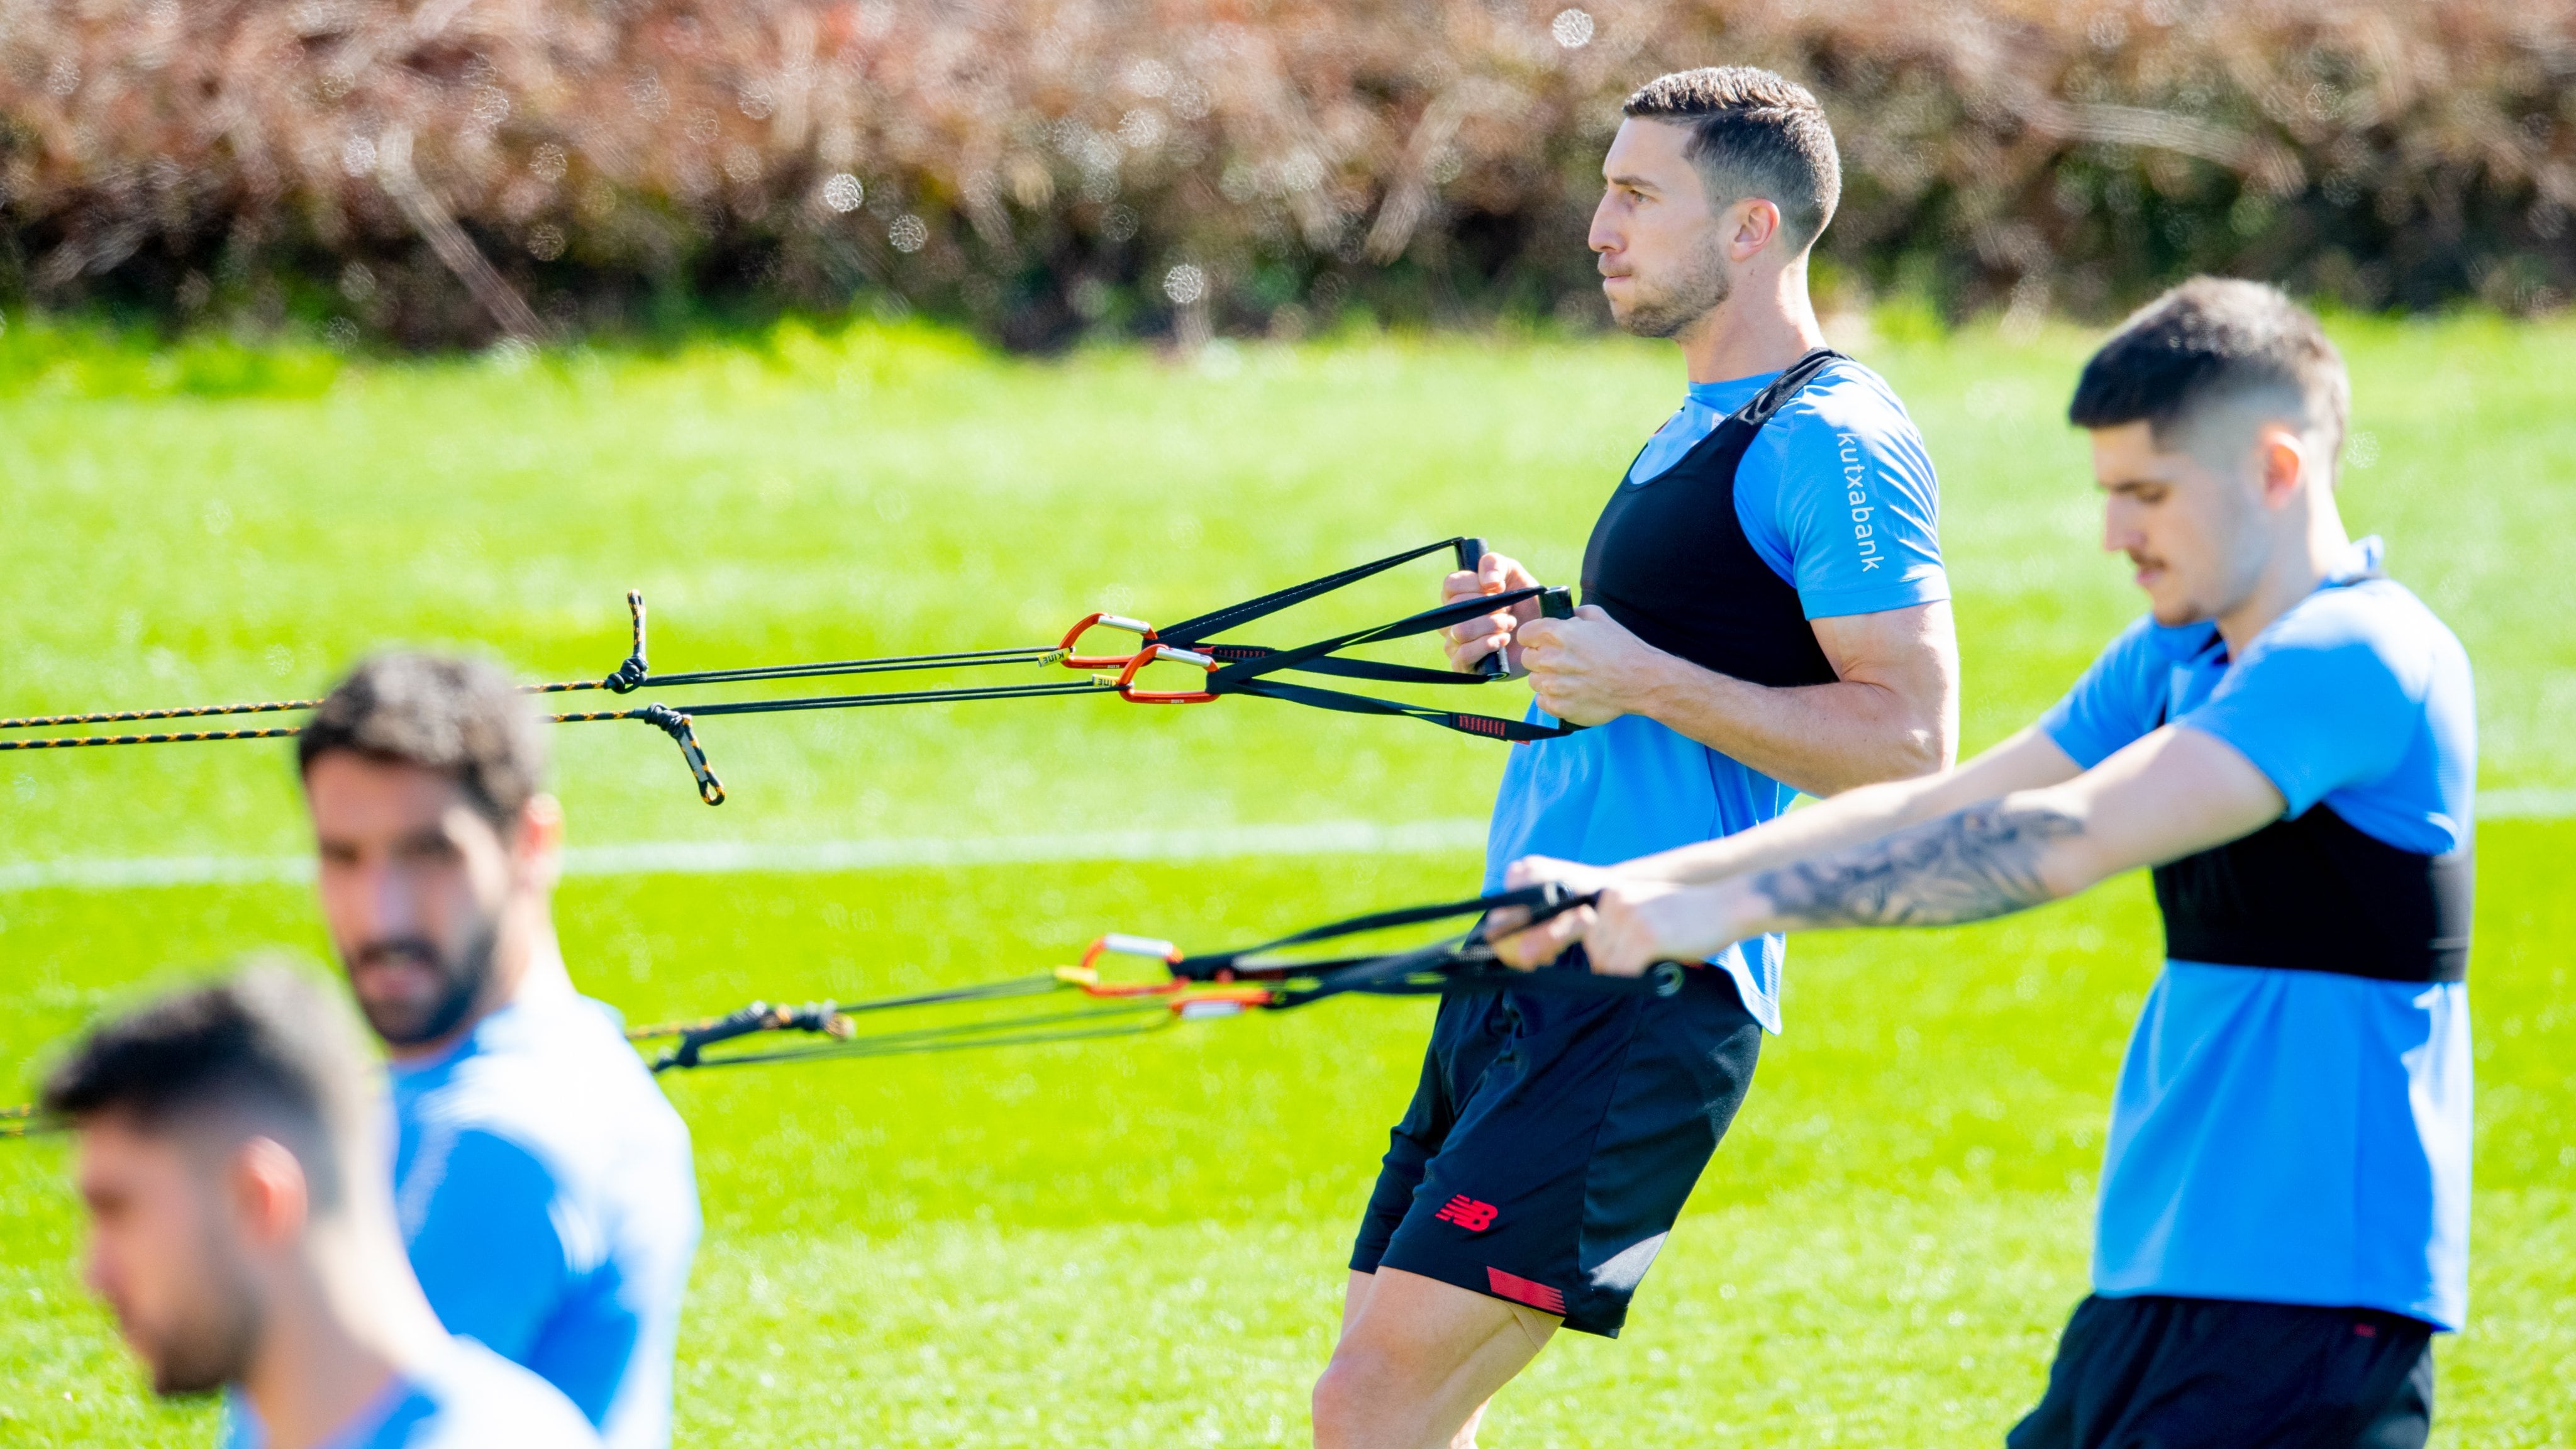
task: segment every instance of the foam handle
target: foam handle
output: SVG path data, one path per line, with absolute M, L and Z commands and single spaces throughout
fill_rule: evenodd
M 1462 537 L 1456 543 L 1455 550 L 1459 570 L 1474 572 L 1487 550 L 1486 541 L 1480 537 Z M 1477 673 L 1488 678 L 1498 678 L 1505 674 L 1507 667 L 1503 650 L 1498 650 L 1479 659 L 1475 667 Z
M 1539 600 L 1543 617 L 1555 619 L 1570 619 L 1575 617 L 1576 607 L 1572 590 L 1563 586 L 1550 586 L 1543 589 Z

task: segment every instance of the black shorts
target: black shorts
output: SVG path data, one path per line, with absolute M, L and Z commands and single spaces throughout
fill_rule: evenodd
M 1692 969 L 1672 998 L 1519 992 L 1447 998 L 1441 1005 L 1414 1100 L 1396 1129 L 1354 1247 L 1350 1267 L 1366 1273 L 1388 1266 L 1563 1316 L 1565 1327 L 1615 1338 L 1630 1300 L 1749 1087 L 1762 1035 L 1730 976 L 1715 969 Z
M 2433 1392 L 2432 1325 L 2381 1311 L 2163 1296 L 2093 1297 L 2078 1305 L 2062 1337 L 2043 1400 L 2006 1438 L 2010 1449 L 2421 1449 L 2429 1433 Z

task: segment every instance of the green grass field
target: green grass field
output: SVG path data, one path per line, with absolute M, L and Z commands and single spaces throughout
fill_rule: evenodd
M 1044 641 L 1095 607 L 1165 620 L 1416 542 L 1469 531 L 1565 580 L 1609 480 L 1679 394 L 1673 355 L 1626 342 L 1352 337 L 1295 349 L 1220 350 L 1187 367 L 1128 353 L 1008 362 L 924 332 L 870 330 L 681 354 L 347 369 L 320 397 L 204 399 L 25 366 L 0 408 L 0 713 L 310 693 L 379 641 L 479 641 L 533 678 L 604 674 L 624 653 L 624 588 L 647 590 L 661 668 Z M 1349 1231 L 1416 1068 L 1427 1005 L 1346 1000 L 1139 1040 L 701 1075 L 668 1083 L 695 1134 L 708 1226 L 682 1346 L 678 1439 L 688 1446 L 1302 1444 L 1307 1386 L 1328 1353 Z M 1253 699 L 1159 711 L 1086 698 L 704 723 L 733 801 L 707 811 L 665 739 L 637 725 L 569 725 L 557 739 L 574 845 L 916 841 L 941 866 L 576 876 L 559 904 L 575 978 L 637 1019 L 1014 973 L 1060 962 L 1110 928 L 1215 946 L 1357 910 L 1465 893 L 1502 748 L 1406 722 L 1351 719 Z M 2159 940 L 2141 881 L 2025 917 L 1938 935 L 1803 938 L 1793 946 L 1785 1035 L 1617 1343 L 1564 1335 L 1488 1420 L 1487 1445 L 1991 1443 L 2036 1394 L 2058 1326 L 2082 1290 L 2090 1199 L 2112 1074 Z M 2475 991 L 2480 1095 L 2472 1328 L 2441 1347 L 2440 1444 L 2543 1445 L 2576 1440 L 2575 1010 L 2567 1005 L 2576 766 L 2560 745 L 2576 692 L 2576 585 L 2554 542 L 2576 528 L 2576 327 L 2339 322 L 2357 377 L 2348 516 L 2465 637 L 2480 670 L 2486 787 Z M 29 1089 L 52 1043 L 140 983 L 263 944 L 323 954 L 305 889 L 279 874 L 304 841 L 283 748 L 224 744 L 6 757 L 0 873 L 0 1095 Z M 2059 419 L 2084 336 L 2066 328 L 2018 345 L 1982 331 L 1869 346 L 1920 421 L 1943 473 L 1973 749 L 2027 720 L 2136 608 L 2121 565 L 2100 555 L 2081 441 Z M 202 1443 L 204 1407 L 156 1407 L 73 1271 L 79 1229 L 59 1140 L 0 1144 L 0 1444 Z M 1205 858 L 1233 826 L 1433 823 L 1411 850 Z M 1261 634 L 1281 643 L 1426 604 L 1427 563 Z M 189 884 L 113 885 L 131 860 Z

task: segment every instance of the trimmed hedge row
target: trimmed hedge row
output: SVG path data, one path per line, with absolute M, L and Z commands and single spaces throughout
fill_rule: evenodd
M 2192 269 L 2271 277 L 2358 308 L 2423 307 L 2466 296 L 2515 312 L 2559 307 L 2576 283 L 2576 0 L 2071 0 L 1640 3 L 1636 1 L 1018 0 L 1011 4 L 778 0 L 92 0 L 0 7 L 0 298 L 311 326 L 417 346 L 790 307 L 919 306 L 965 317 L 1012 345 L 1042 349 L 1099 329 L 1145 334 L 1294 329 L 1349 305 L 1431 320 L 1506 311 L 1600 320 L 1583 231 L 1620 98 L 1642 78 L 1697 63 L 1764 63 L 1810 83 L 1834 115 L 1848 170 L 1844 209 L 1821 246 L 1835 287 L 1918 292 L 1944 307 L 2104 312 Z

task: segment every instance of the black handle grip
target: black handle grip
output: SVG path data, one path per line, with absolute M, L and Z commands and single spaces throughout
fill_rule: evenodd
M 1480 537 L 1462 537 L 1454 544 L 1459 569 L 1463 571 L 1475 571 L 1487 550 L 1486 541 Z M 1499 650 L 1479 658 L 1474 671 L 1488 678 L 1502 678 L 1507 669 L 1504 651 Z
M 1576 606 L 1571 588 L 1563 586 L 1550 586 L 1543 589 L 1539 599 L 1543 617 L 1555 619 L 1570 619 L 1574 617 Z

